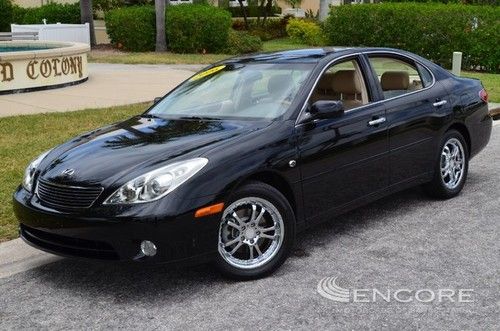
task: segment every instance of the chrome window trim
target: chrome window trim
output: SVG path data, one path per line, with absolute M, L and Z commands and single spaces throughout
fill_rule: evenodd
M 427 87 L 412 92 L 397 96 L 386 99 L 379 100 L 374 102 L 370 102 L 364 105 L 350 109 L 344 112 L 350 112 L 364 108 L 368 106 L 374 105 L 391 100 L 397 99 L 403 97 L 417 93 L 425 91 L 433 87 L 436 83 L 436 79 L 434 73 L 427 66 L 417 59 L 413 58 L 412 56 L 406 55 L 394 51 L 374 50 L 373 51 L 359 52 L 346 55 L 336 58 L 327 63 L 321 72 L 316 79 L 313 86 L 308 95 L 297 117 L 295 122 L 295 126 L 299 126 L 305 123 L 298 123 L 306 109 L 311 96 L 324 72 L 337 61 L 350 57 L 362 55 L 375 54 L 379 54 L 382 56 L 385 54 L 391 54 L 399 56 L 403 58 L 410 59 L 416 63 L 420 64 L 424 68 L 430 72 L 432 77 L 432 84 Z

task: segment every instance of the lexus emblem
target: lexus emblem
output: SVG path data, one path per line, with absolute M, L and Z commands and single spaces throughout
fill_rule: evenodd
M 64 169 L 66 170 L 62 171 L 61 175 L 65 177 L 69 177 L 73 175 L 75 171 L 74 169 Z

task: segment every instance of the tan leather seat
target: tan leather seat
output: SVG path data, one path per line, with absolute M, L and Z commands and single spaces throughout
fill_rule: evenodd
M 384 91 L 393 90 L 405 90 L 409 89 L 410 81 L 408 72 L 404 71 L 387 71 L 382 74 L 381 79 L 381 86 Z
M 362 94 L 362 86 L 360 80 L 356 75 L 356 70 L 339 70 L 333 74 L 332 81 L 332 86 L 334 93 L 340 94 L 341 98 L 340 98 L 344 105 L 344 109 L 349 109 L 353 108 L 358 107 L 364 104 L 362 100 L 358 100 L 358 95 Z
M 333 73 L 325 73 L 320 79 L 311 97 L 312 103 L 313 103 L 319 100 L 338 100 L 340 96 L 333 91 Z

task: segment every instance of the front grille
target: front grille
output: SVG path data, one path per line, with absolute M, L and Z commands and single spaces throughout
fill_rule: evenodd
M 81 239 L 58 235 L 28 227 L 22 224 L 20 225 L 21 237 L 35 245 L 41 248 L 58 254 L 97 259 L 114 260 L 118 260 L 119 257 L 114 249 L 110 245 L 105 242 Z
M 103 188 L 99 186 L 89 187 L 79 187 L 56 184 L 41 180 L 38 180 L 38 184 L 36 190 L 38 196 L 42 202 L 52 207 L 69 208 L 88 208 L 92 205 L 102 192 Z

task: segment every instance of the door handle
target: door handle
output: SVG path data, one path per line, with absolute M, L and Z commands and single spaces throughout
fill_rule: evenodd
M 440 100 L 442 101 L 437 101 L 433 103 L 434 108 L 435 107 L 439 107 L 444 105 L 448 102 L 445 100 Z
M 368 124 L 370 126 L 376 126 L 385 122 L 386 120 L 386 118 L 384 117 L 379 117 L 381 118 L 374 119 L 369 121 Z

